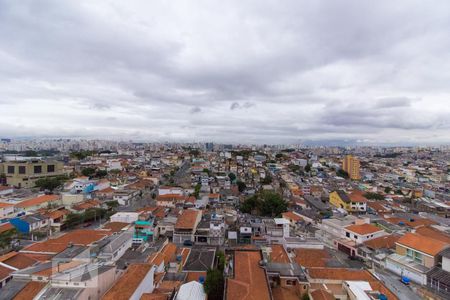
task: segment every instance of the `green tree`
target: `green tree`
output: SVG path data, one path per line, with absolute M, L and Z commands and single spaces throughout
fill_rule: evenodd
M 208 300 L 221 300 L 223 299 L 224 287 L 224 279 L 223 272 L 217 269 L 208 269 L 207 274 L 204 286 L 205 291 L 208 296 Z
M 217 253 L 217 269 L 223 272 L 225 268 L 225 254 L 221 251 L 219 250 Z
M 386 187 L 384 190 L 385 193 L 388 194 L 392 191 L 392 188 L 390 187 Z
M 51 192 L 62 185 L 63 183 L 63 179 L 61 178 L 55 177 L 49 178 L 43 178 L 36 180 L 35 185 L 41 189 L 42 190 L 48 190 Z
M 95 174 L 96 173 L 96 169 L 94 168 L 89 167 L 87 168 L 82 169 L 81 173 L 85 176 L 89 177 Z
M 107 201 L 106 204 L 110 210 L 113 209 L 117 208 L 119 205 L 118 201 L 116 200 L 112 201 Z
M 279 194 L 271 191 L 266 191 L 259 194 L 252 196 L 248 198 L 241 204 L 240 209 L 243 213 L 251 213 L 255 210 L 257 214 L 264 216 L 276 217 L 287 210 L 287 204 Z
M 83 218 L 81 214 L 77 213 L 69 213 L 71 214 L 67 215 L 66 221 L 65 223 L 67 228 L 71 229 L 77 225 L 81 224 L 83 222 Z
M 370 200 L 384 200 L 384 196 L 380 194 L 371 192 L 368 192 L 364 194 L 364 197 Z
M 272 176 L 270 174 L 266 174 L 265 179 L 264 177 L 261 181 L 262 184 L 268 185 L 266 184 L 271 184 L 273 180 Z
M 229 173 L 228 176 L 229 177 L 231 182 L 234 182 L 236 179 L 236 175 L 233 173 Z
M 309 164 L 307 164 L 304 169 L 306 173 L 307 172 L 310 172 L 311 170 L 311 165 Z
M 194 191 L 193 195 L 197 198 L 198 198 L 200 192 L 201 186 L 201 184 L 197 184 L 194 189 Z
M 241 212 L 246 213 L 252 213 L 253 210 L 259 207 L 259 203 L 258 202 L 259 200 L 257 195 L 254 195 L 246 199 L 245 200 L 240 206 L 240 208 Z
M 274 192 L 268 191 L 262 193 L 261 197 L 262 199 L 260 203 L 260 207 L 259 207 L 261 215 L 274 217 L 278 216 L 282 213 L 287 211 L 287 204 L 279 194 Z
M 349 178 L 349 174 L 345 171 L 341 169 L 339 169 L 336 173 L 337 176 L 340 177 L 347 179 Z
M 12 241 L 17 234 L 17 230 L 14 228 L 11 229 L 6 231 L 5 231 L 0 234 L 0 247 L 1 249 L 6 248 L 10 246 Z
M 97 170 L 96 174 L 95 172 L 95 177 L 99 178 L 103 178 L 107 176 L 108 174 L 109 173 L 105 170 Z
M 237 184 L 239 192 L 241 192 L 242 193 L 247 187 L 245 183 L 241 181 L 237 181 Z

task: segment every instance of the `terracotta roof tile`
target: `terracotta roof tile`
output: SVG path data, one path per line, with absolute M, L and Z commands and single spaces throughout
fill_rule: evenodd
M 395 248 L 395 243 L 399 240 L 401 236 L 392 234 L 391 235 L 387 235 L 380 237 L 364 242 L 364 244 L 368 247 L 372 249 L 390 249 Z
M 1 281 L 6 278 L 9 277 L 12 272 L 14 272 L 14 270 L 3 266 L 1 264 L 0 266 L 0 281 Z
M 15 255 L 9 258 L 2 261 L 3 263 L 18 269 L 23 269 L 33 265 L 37 263 L 39 261 L 31 257 L 27 256 L 22 253 L 16 253 Z
M 345 227 L 346 230 L 351 231 L 358 234 L 363 235 L 371 234 L 377 232 L 382 231 L 384 230 L 374 225 L 368 224 L 361 224 L 359 225 L 352 225 Z
M 47 282 L 30 281 L 30 282 L 26 284 L 24 288 L 12 299 L 14 300 L 26 300 L 33 299 L 47 284 Z
M 4 223 L 0 225 L 0 233 L 3 233 L 4 232 L 15 228 L 12 224 L 8 222 L 9 223 Z
M 435 239 L 450 244 L 450 236 L 447 234 L 432 227 L 428 226 L 424 226 L 422 227 L 416 228 L 415 233 Z
M 265 270 L 259 266 L 259 263 L 262 258 L 260 251 L 241 251 L 237 250 L 234 254 L 234 278 L 229 278 L 227 281 L 226 299 L 233 300 L 267 300 L 271 299 L 270 292 L 265 272 Z
M 274 244 L 270 246 L 272 251 L 270 255 L 271 262 L 278 263 L 290 263 L 290 260 L 288 255 L 286 251 L 283 246 L 284 245 Z
M 125 273 L 112 287 L 102 298 L 104 300 L 113 300 L 130 299 L 130 298 L 136 290 L 143 279 L 153 266 L 150 264 L 131 264 L 128 268 Z
M 106 224 L 101 228 L 104 229 L 109 230 L 112 232 L 119 232 L 124 228 L 130 225 L 130 224 L 122 222 L 110 222 Z
M 425 236 L 417 234 L 411 233 L 407 233 L 400 238 L 396 243 L 407 247 L 424 253 L 433 256 L 437 255 L 441 251 L 450 246 L 450 244 Z
M 58 253 L 64 250 L 71 243 L 75 245 L 82 245 L 86 246 L 107 236 L 111 234 L 110 232 L 106 231 L 86 229 L 78 229 L 80 230 L 75 230 L 53 239 L 49 239 L 43 242 L 38 242 L 31 245 L 27 247 L 22 250 L 24 252 L 31 252 L 54 253 Z
M 325 267 L 330 257 L 329 253 L 325 250 L 321 249 L 311 249 L 304 248 L 300 249 L 295 249 L 294 252 L 296 256 L 294 260 L 300 265 L 307 268 L 316 267 Z
M 282 212 L 282 217 L 286 219 L 291 220 L 295 222 L 298 222 L 303 220 L 303 218 L 295 213 L 291 211 L 283 213 Z
M 175 229 L 194 229 L 197 224 L 198 218 L 200 211 L 191 209 L 188 209 L 183 211 L 183 213 L 179 216 L 175 225 Z
M 22 208 L 24 208 L 39 205 L 43 203 L 56 201 L 59 200 L 59 195 L 55 195 L 51 194 L 53 195 L 42 195 L 31 199 L 25 200 L 15 205 L 15 207 Z
M 333 295 L 326 291 L 322 289 L 318 289 L 312 292 L 311 293 L 312 299 L 315 300 L 334 300 L 336 299 Z

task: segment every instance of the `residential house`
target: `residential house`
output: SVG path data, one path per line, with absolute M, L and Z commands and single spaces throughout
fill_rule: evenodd
M 366 212 L 367 208 L 367 199 L 363 195 L 361 191 L 354 191 L 348 194 L 341 190 L 330 193 L 330 203 L 334 206 L 338 208 L 344 209 L 348 212 L 357 213 L 362 213 Z
M 19 232 L 28 234 L 29 233 L 33 233 L 40 232 L 44 234 L 50 234 L 50 223 L 49 218 L 43 215 L 39 214 L 35 214 L 31 215 L 27 215 L 20 217 L 14 218 L 9 221 Z
M 0 202 L 0 219 L 8 218 L 9 217 L 13 215 L 14 211 L 14 204 L 8 203 Z
M 232 267 L 229 270 L 228 278 L 226 280 L 226 287 L 224 299 L 229 300 L 250 300 L 254 299 L 263 300 L 269 300 L 273 299 L 266 271 L 260 263 L 263 259 L 263 257 L 260 250 L 235 250 L 233 253 L 233 258 L 231 262 Z
M 188 240 L 194 242 L 195 240 L 194 234 L 195 234 L 198 225 L 201 219 L 202 213 L 200 210 L 188 209 L 183 211 L 181 215 L 179 216 L 174 228 L 173 238 L 173 242 L 177 244 L 181 244 Z
M 38 210 L 40 208 L 45 208 L 49 206 L 49 205 L 56 204 L 60 201 L 60 196 L 58 195 L 51 194 L 49 195 L 42 195 L 31 199 L 25 200 L 22 201 L 16 204 L 15 205 L 15 210 L 19 212 L 29 212 Z
M 407 233 L 396 242 L 396 253 L 389 255 L 386 259 L 386 268 L 391 271 L 399 275 L 408 277 L 410 280 L 419 284 L 426 285 L 427 281 L 426 275 L 431 269 L 437 265 L 440 252 L 450 247 L 450 244 L 427 236 L 423 236 L 415 233 Z

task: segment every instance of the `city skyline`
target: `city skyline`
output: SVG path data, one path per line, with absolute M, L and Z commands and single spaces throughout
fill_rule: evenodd
M 0 3 L 0 94 L 0 136 L 16 138 L 33 137 L 89 138 L 165 142 L 208 142 L 243 144 L 399 145 L 438 145 L 450 143 L 450 93 L 449 52 L 450 4 L 445 1 L 408 1 L 365 3 L 360 1 L 328 2 L 287 1 L 283 6 L 274 1 L 180 2 L 113 1 L 109 3 L 43 1 L 38 4 L 31 1 L 7 1 Z

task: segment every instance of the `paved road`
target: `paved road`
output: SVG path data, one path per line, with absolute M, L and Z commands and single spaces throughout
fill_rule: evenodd
M 412 288 L 401 283 L 399 279 L 400 279 L 399 276 L 378 269 L 376 272 L 377 275 L 386 286 L 402 300 L 421 300 L 422 298 L 415 293 L 412 289 Z

